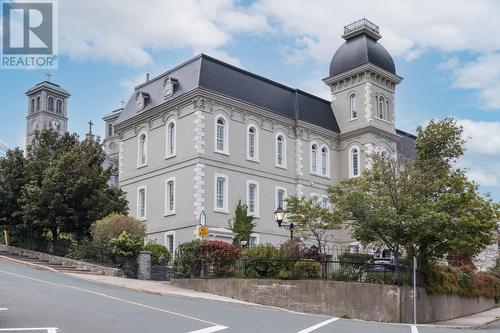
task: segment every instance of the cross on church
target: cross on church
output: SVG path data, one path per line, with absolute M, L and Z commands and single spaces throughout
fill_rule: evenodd
M 52 75 L 50 72 L 49 73 L 48 71 L 45 75 L 47 76 L 47 80 L 49 83 Z
M 89 126 L 89 134 L 92 134 L 92 125 L 94 125 L 92 121 L 90 121 L 88 122 Z
M 125 101 L 122 99 L 120 102 L 122 106 L 122 109 L 125 105 Z

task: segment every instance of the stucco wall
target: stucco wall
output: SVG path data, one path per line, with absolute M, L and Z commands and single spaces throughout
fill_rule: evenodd
M 315 280 L 285 281 L 281 280 L 247 279 L 173 279 L 171 283 L 177 286 L 226 296 L 245 301 L 284 308 L 295 311 L 340 317 L 345 316 L 358 319 L 387 322 L 411 322 L 413 310 L 412 305 L 412 288 L 373 284 Z M 446 295 L 429 295 L 421 288 L 418 297 L 417 313 L 418 323 L 425 323 L 451 319 L 487 310 L 494 307 L 494 301 L 481 298 L 477 299 Z

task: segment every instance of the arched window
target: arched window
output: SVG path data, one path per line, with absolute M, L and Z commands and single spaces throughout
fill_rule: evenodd
M 317 173 L 317 170 L 318 148 L 316 144 L 313 144 L 311 147 L 311 172 L 313 173 Z
M 389 105 L 389 101 L 387 98 L 386 103 L 386 107 L 385 111 L 386 109 L 387 118 L 390 118 L 389 117 L 390 110 Z M 388 120 L 390 119 L 388 119 L 386 119 Z
M 360 173 L 360 167 L 359 150 L 357 147 L 353 147 L 350 151 L 349 162 L 349 176 L 352 177 L 358 177 Z
M 328 171 L 328 149 L 325 147 L 324 146 L 321 150 L 321 174 L 324 176 L 326 176 Z
M 49 111 L 53 112 L 54 110 L 54 99 L 53 97 L 49 97 L 48 100 L 48 111 Z
M 167 124 L 167 130 L 166 151 L 166 157 L 170 157 L 175 156 L 176 152 L 176 132 L 175 123 L 173 120 Z
M 61 114 L 62 112 L 62 101 L 58 99 L 56 103 L 56 113 Z
M 139 136 L 138 145 L 138 167 L 143 166 L 147 164 L 147 137 L 145 133 L 144 133 Z
M 247 158 L 253 160 L 257 160 L 258 158 L 258 146 L 257 129 L 252 125 L 251 124 L 248 128 L 247 139 Z
M 175 214 L 175 178 L 171 177 L 166 180 L 165 197 L 166 198 L 165 203 L 165 215 L 170 215 Z
M 279 187 L 277 187 L 276 190 L 276 209 L 280 208 L 284 209 L 285 207 L 286 201 L 285 203 L 286 193 L 286 189 Z
M 259 214 L 259 202 L 258 183 L 254 181 L 248 179 L 247 184 L 247 208 L 248 214 L 254 216 L 258 216 Z
M 228 190 L 228 180 L 227 176 L 220 174 L 215 174 L 214 177 L 215 181 L 214 192 L 215 203 L 214 201 L 214 209 L 217 211 L 227 212 Z
M 112 123 L 109 123 L 108 126 L 108 136 L 112 136 L 113 134 L 113 127 Z
M 31 104 L 30 109 L 31 113 L 34 113 L 35 111 L 35 99 L 31 99 Z
M 276 138 L 276 166 L 281 167 L 286 167 L 286 144 L 284 136 L 282 134 L 278 134 Z
M 217 118 L 216 117 L 215 130 L 215 151 L 221 153 L 228 154 L 227 139 L 228 141 L 227 134 L 227 121 L 221 116 Z
M 353 93 L 350 97 L 350 119 L 352 120 L 357 118 L 356 103 L 356 95 L 354 94 Z
M 37 97 L 36 100 L 36 111 L 40 111 L 40 97 Z
M 379 119 L 384 119 L 384 98 L 382 97 L 380 97 L 378 103 L 378 115 Z

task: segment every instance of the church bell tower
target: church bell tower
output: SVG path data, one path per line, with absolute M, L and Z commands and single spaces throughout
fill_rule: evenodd
M 25 93 L 28 98 L 28 114 L 26 118 L 26 147 L 31 143 L 36 130 L 41 130 L 45 128 L 52 128 L 64 134 L 67 130 L 67 126 L 68 120 L 67 115 L 67 101 L 70 95 L 67 91 L 58 85 L 47 80 L 37 84 Z

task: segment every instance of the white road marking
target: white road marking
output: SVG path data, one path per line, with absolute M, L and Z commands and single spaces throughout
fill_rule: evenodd
M 19 274 L 6 271 L 0 269 L 0 272 L 10 275 L 20 277 L 26 279 L 43 283 L 59 287 L 73 289 L 92 294 L 111 299 L 125 303 L 134 305 L 145 308 L 162 312 L 170 314 L 176 316 L 193 320 L 216 326 L 223 327 L 219 324 L 191 316 L 159 308 L 136 302 L 131 301 L 108 295 L 86 289 L 68 285 L 59 284 L 52 282 L 40 279 L 30 277 Z M 56 333 L 51 331 L 50 331 L 47 333 Z
M 189 333 L 211 333 L 220 331 L 228 328 L 229 327 L 221 326 L 212 326 L 207 328 L 194 331 L 188 332 Z
M 0 311 L 6 311 L 9 309 L 7 308 L 0 308 Z
M 411 325 L 411 333 L 419 333 L 419 332 L 416 325 Z
M 339 319 L 340 318 L 332 318 L 328 320 L 327 320 L 310 327 L 300 331 L 297 333 L 308 333 L 318 329 L 335 321 Z
M 47 328 L 6 328 L 0 329 L 0 332 L 6 332 L 25 331 L 45 331 L 48 333 L 57 333 L 57 328 L 55 327 L 49 327 Z

